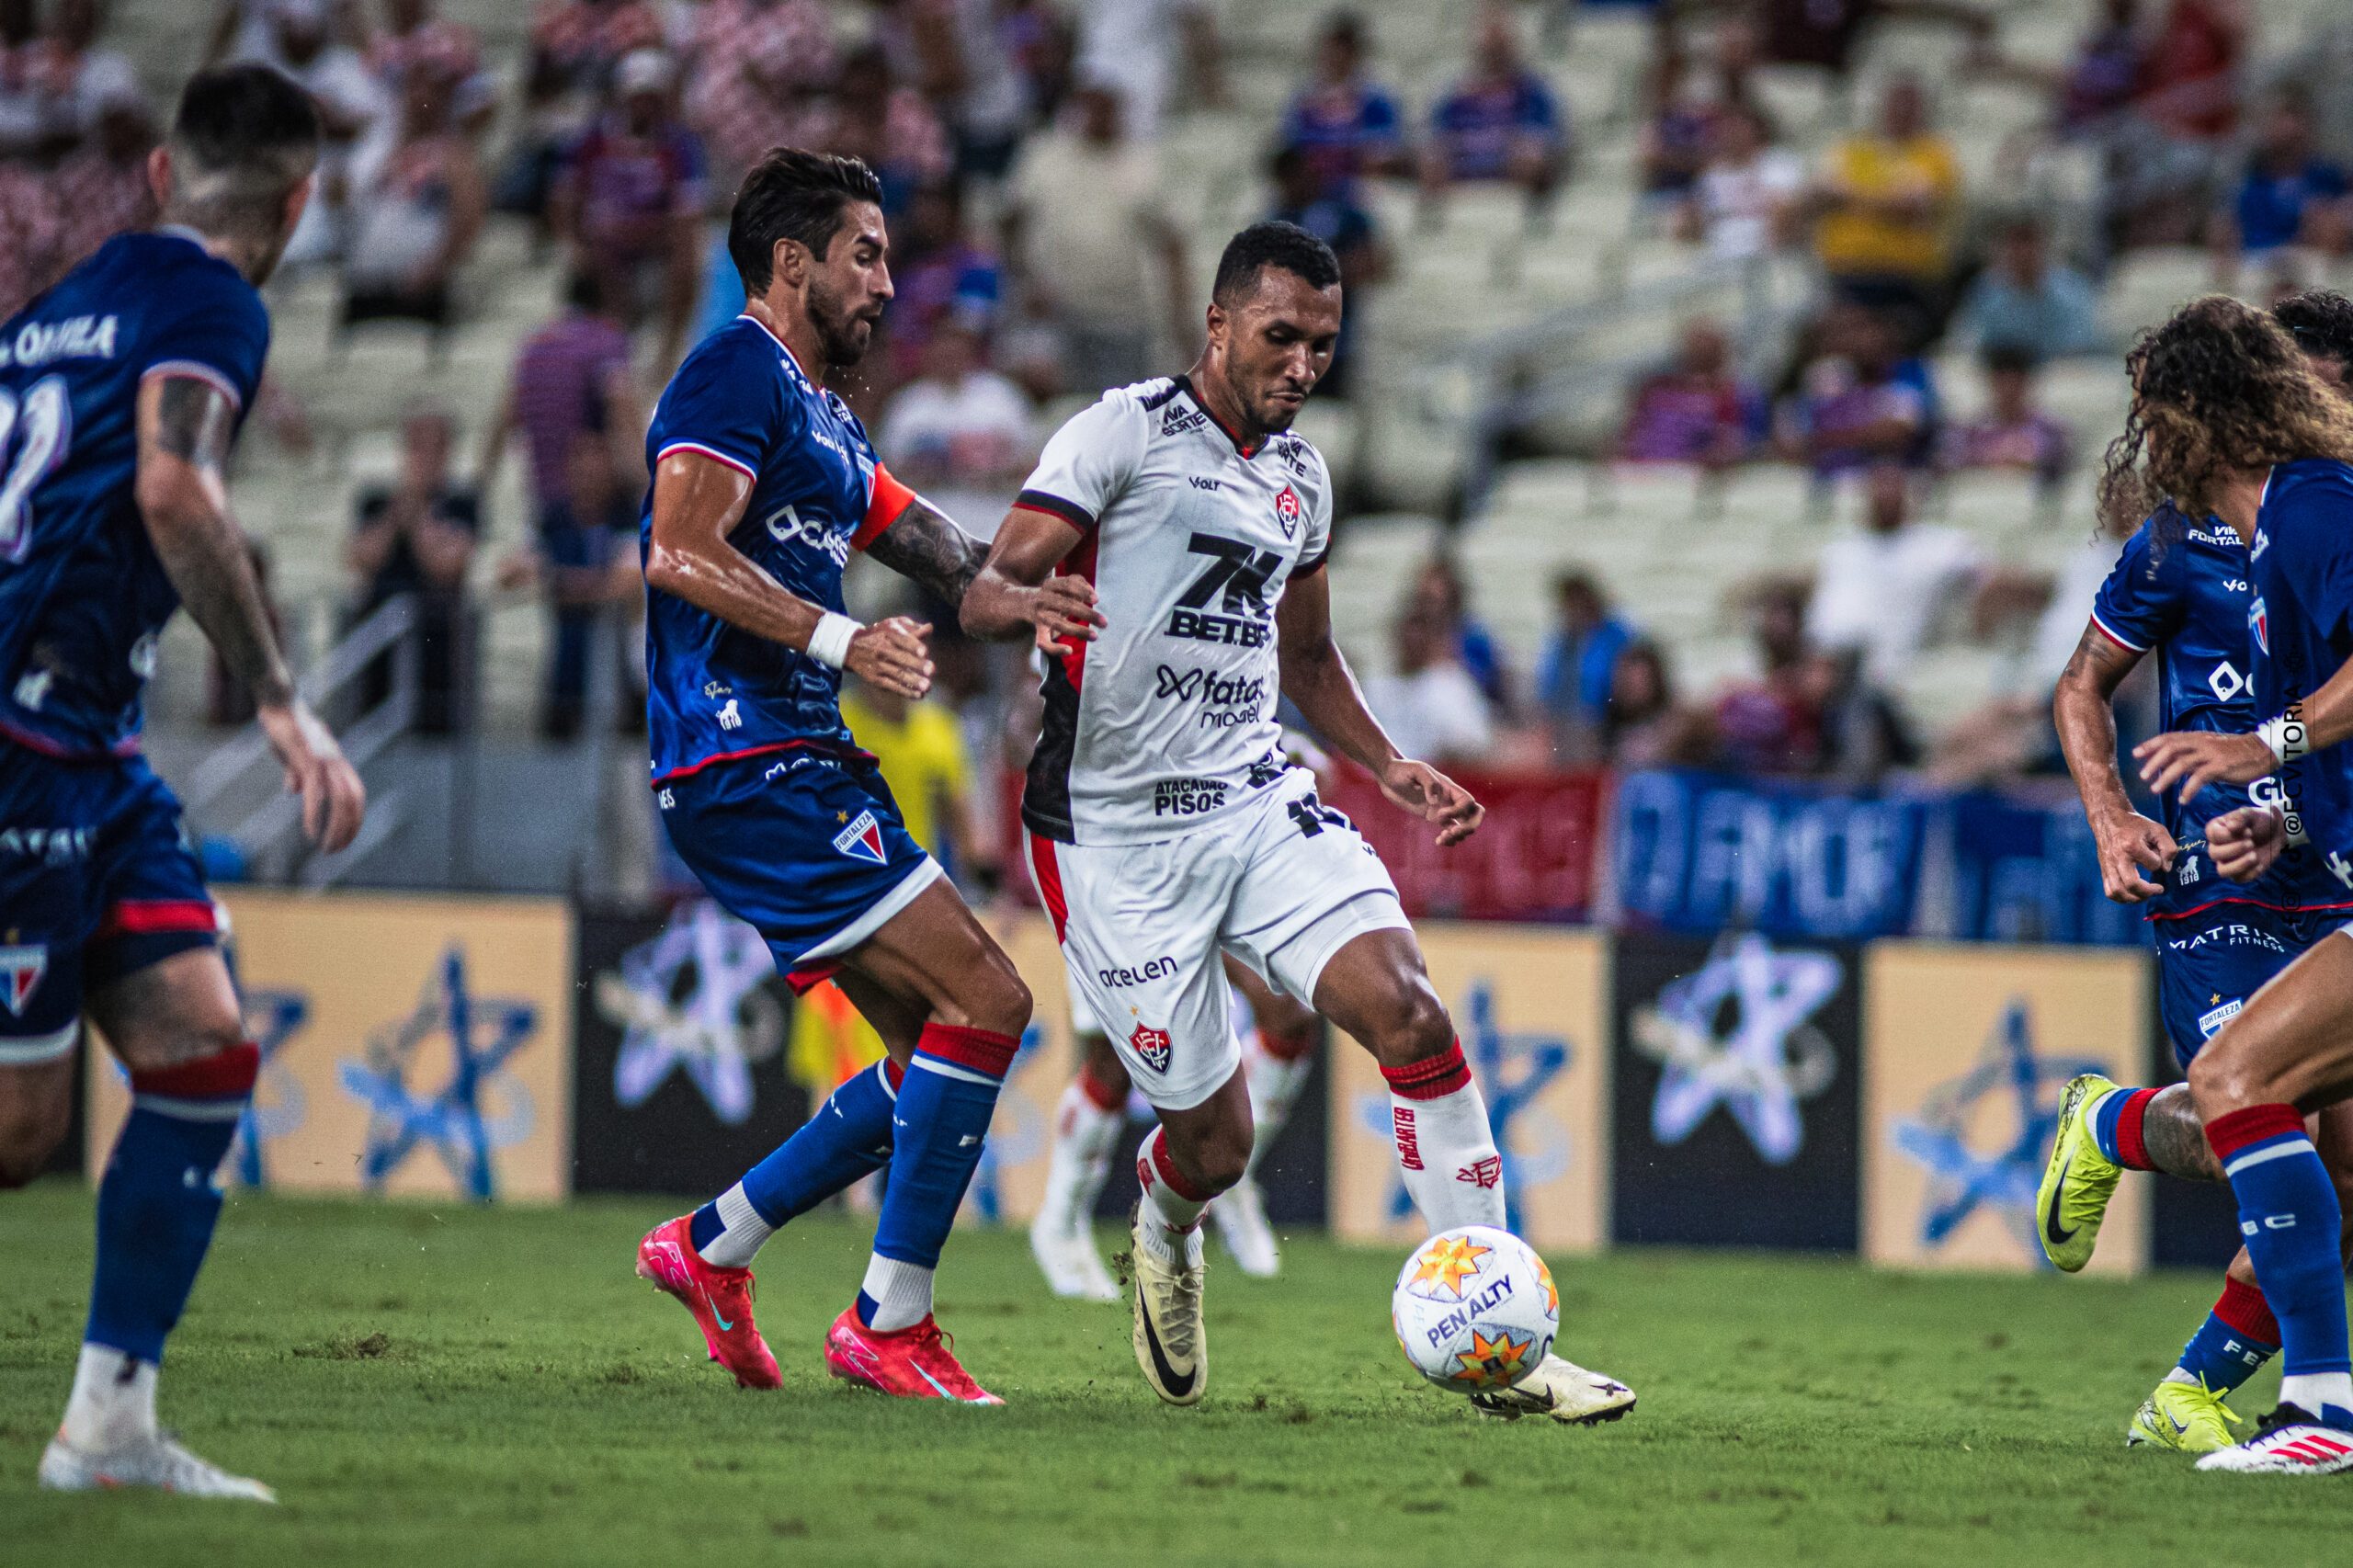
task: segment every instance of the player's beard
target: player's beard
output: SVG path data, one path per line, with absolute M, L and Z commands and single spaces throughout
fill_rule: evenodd
M 1252 395 L 1252 390 L 1245 385 L 1238 375 L 1229 369 L 1226 377 L 1229 391 L 1237 408 L 1241 409 L 1255 427 L 1245 434 L 1265 437 L 1288 430 L 1295 419 L 1297 410 L 1267 399 L 1262 400 Z
M 849 369 L 860 363 L 871 338 L 873 322 L 846 308 L 842 300 L 816 278 L 811 278 L 807 297 L 808 316 L 817 334 L 822 356 L 828 368 Z

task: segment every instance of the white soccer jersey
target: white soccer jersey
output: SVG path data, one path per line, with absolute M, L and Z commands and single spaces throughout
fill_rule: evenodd
M 1284 776 L 1274 609 L 1292 573 L 1319 565 L 1329 549 L 1333 499 L 1326 465 L 1308 441 L 1287 432 L 1246 449 L 1198 401 L 1183 377 L 1117 388 L 1071 419 L 1049 442 L 1017 504 L 1064 517 L 1086 535 L 1058 570 L 1088 578 L 1107 622 L 1093 643 L 1076 642 L 1046 667 L 1041 737 L 1029 771 L 1023 820 L 1036 835 L 1076 845 L 1144 844 L 1207 829 Z

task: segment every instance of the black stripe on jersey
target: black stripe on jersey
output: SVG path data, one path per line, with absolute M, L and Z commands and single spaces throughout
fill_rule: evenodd
M 1061 658 L 1048 656 L 1041 688 L 1043 710 L 1040 739 L 1029 766 L 1021 812 L 1023 823 L 1033 833 L 1062 843 L 1074 843 L 1074 828 L 1070 798 L 1070 774 L 1074 756 L 1080 705 L 1079 689 L 1070 681 Z
M 1179 391 L 1188 390 L 1188 384 L 1183 377 L 1174 379 L 1161 390 L 1141 399 L 1141 406 L 1147 412 L 1155 411 L 1174 399 Z
M 1093 530 L 1097 520 L 1084 508 L 1074 504 L 1043 492 L 1025 489 L 1018 493 L 1015 504 L 1018 507 L 1044 512 L 1060 517 L 1083 532 Z
M 1302 560 L 1292 569 L 1286 581 L 1290 581 L 1323 568 L 1327 563 L 1331 547 L 1327 544 L 1326 548 L 1311 560 Z

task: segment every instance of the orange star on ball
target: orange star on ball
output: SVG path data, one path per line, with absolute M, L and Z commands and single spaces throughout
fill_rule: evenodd
M 1500 1332 L 1492 1342 L 1473 1328 L 1472 1350 L 1457 1354 L 1461 1366 L 1454 1375 L 1456 1381 L 1482 1387 L 1507 1387 L 1519 1377 L 1535 1339 L 1514 1340 L 1507 1330 Z
M 1461 1299 L 1462 1278 L 1480 1272 L 1480 1260 L 1494 1249 L 1480 1245 L 1463 1237 L 1454 1237 L 1433 1249 L 1422 1259 L 1412 1282 L 1416 1285 L 1431 1284 Z

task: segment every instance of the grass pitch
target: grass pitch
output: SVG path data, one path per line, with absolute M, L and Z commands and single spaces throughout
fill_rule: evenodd
M 166 1368 L 162 1414 L 201 1454 L 278 1486 L 280 1509 L 135 1494 L 62 1496 L 36 1492 L 32 1472 L 67 1392 L 84 1311 L 92 1200 L 79 1186 L 51 1183 L 0 1200 L 0 1562 L 33 1564 L 642 1563 L 2144 1563 L 2169 1560 L 2328 1561 L 2340 1552 L 2353 1485 L 2194 1474 L 2181 1457 L 2122 1450 L 2123 1423 L 2212 1297 L 2212 1280 L 2174 1274 L 2137 1283 L 1877 1276 L 1844 1261 L 1647 1252 L 1558 1261 L 1566 1351 L 1635 1385 L 1642 1407 L 1615 1427 L 1491 1423 L 1414 1380 L 1388 1333 L 1385 1299 L 1397 1257 L 1294 1237 L 1275 1282 L 1212 1271 L 1211 1395 L 1189 1412 L 1159 1406 L 1131 1364 L 1126 1309 L 1050 1300 L 1017 1233 L 960 1233 L 942 1272 L 941 1313 L 968 1365 L 1010 1404 L 995 1411 L 889 1401 L 826 1380 L 817 1346 L 861 1273 L 868 1233 L 845 1220 L 797 1223 L 763 1255 L 760 1320 L 788 1378 L 781 1393 L 744 1393 L 704 1360 L 687 1313 L 631 1275 L 635 1239 L 676 1205 L 597 1200 L 557 1211 L 234 1199 Z M 2239 1407 L 2268 1408 L 2268 1375 Z

